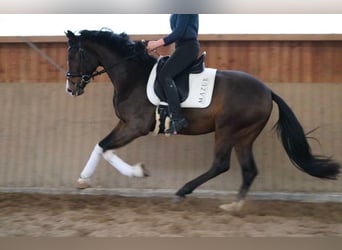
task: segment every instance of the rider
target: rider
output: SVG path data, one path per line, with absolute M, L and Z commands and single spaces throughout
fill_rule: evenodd
M 173 79 L 196 60 L 199 54 L 200 46 L 198 39 L 199 18 L 198 14 L 172 14 L 170 17 L 170 24 L 172 32 L 166 36 L 156 41 L 149 41 L 147 45 L 147 50 L 152 51 L 162 46 L 166 46 L 175 43 L 175 50 L 165 64 L 158 75 L 158 79 L 163 89 L 167 99 L 171 121 L 170 129 L 164 132 L 176 134 L 182 130 L 183 128 L 188 126 L 188 122 L 184 116 L 180 105 L 180 101 L 177 89 Z

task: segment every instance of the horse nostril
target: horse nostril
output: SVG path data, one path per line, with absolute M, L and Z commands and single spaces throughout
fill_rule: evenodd
M 72 90 L 69 88 L 67 88 L 67 92 L 72 93 Z

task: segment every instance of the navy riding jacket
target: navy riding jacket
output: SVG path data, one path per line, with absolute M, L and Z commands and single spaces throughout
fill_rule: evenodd
M 199 19 L 198 14 L 172 14 L 170 18 L 170 24 L 172 32 L 170 34 L 163 38 L 166 46 L 174 42 L 175 42 L 177 46 L 183 42 L 190 40 L 197 40 L 198 34 L 199 23 Z

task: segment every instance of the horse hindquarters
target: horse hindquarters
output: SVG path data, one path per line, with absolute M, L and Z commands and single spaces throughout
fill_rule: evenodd
M 262 83 L 253 77 L 243 72 L 229 71 L 217 71 L 216 81 L 212 103 L 205 112 L 211 113 L 211 119 L 204 120 L 213 127 L 215 134 L 215 149 L 213 162 L 209 170 L 186 184 L 175 194 L 179 196 L 184 196 L 190 193 L 200 185 L 213 178 L 229 170 L 231 153 L 232 149 L 235 148 L 242 170 L 243 182 L 241 186 L 237 197 L 239 201 L 244 199 L 257 174 L 257 169 L 252 150 L 253 143 L 257 137 L 264 128 L 270 116 L 272 109 L 272 100 L 270 90 Z M 193 116 L 199 116 L 199 112 L 191 114 Z M 192 120 L 189 124 L 194 124 Z

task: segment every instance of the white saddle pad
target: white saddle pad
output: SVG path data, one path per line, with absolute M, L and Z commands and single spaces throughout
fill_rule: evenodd
M 189 94 L 186 100 L 181 103 L 181 107 L 186 108 L 205 108 L 209 106 L 211 102 L 214 85 L 215 78 L 217 69 L 205 68 L 204 72 L 197 74 L 189 74 Z M 158 61 L 154 66 L 150 74 L 147 86 L 147 94 L 149 101 L 153 104 L 157 106 L 160 104 L 167 105 L 167 103 L 161 102 L 157 95 L 155 93 L 154 89 L 154 85 L 156 77 L 156 72 Z

